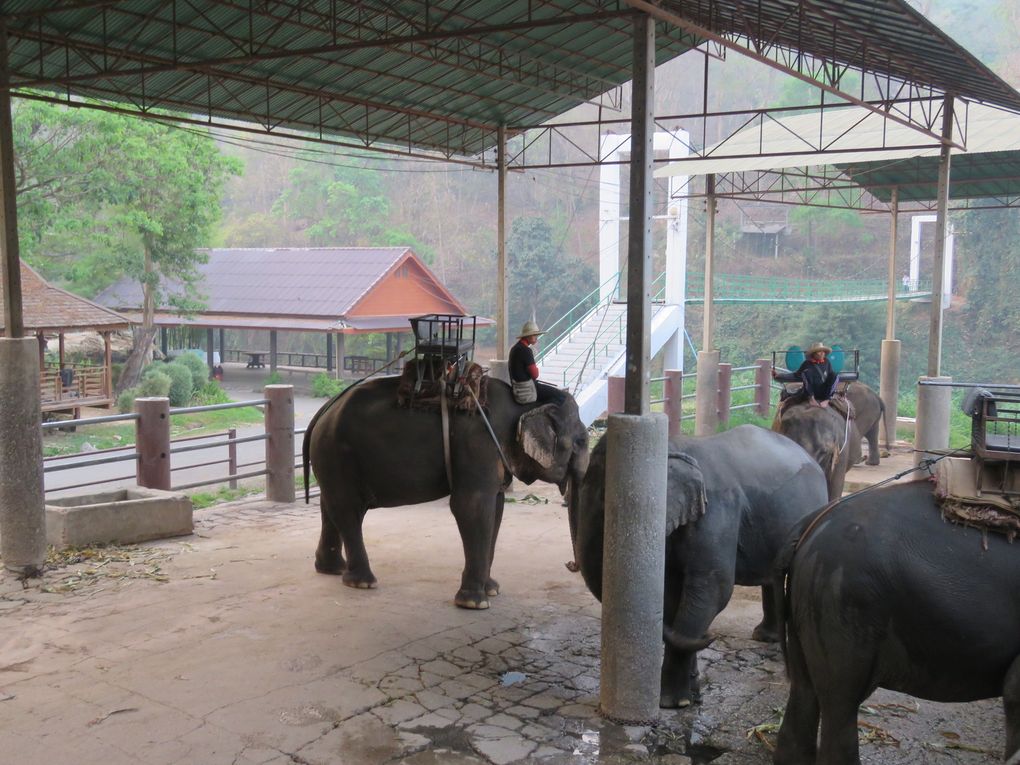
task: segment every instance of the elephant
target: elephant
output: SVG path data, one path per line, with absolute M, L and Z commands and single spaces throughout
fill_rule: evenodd
M 778 411 L 772 429 L 797 443 L 823 470 L 826 481 L 829 501 L 834 501 L 842 495 L 846 473 L 849 468 L 853 444 L 860 442 L 860 435 L 852 421 L 845 418 L 831 405 L 823 408 L 804 402 L 787 405 Z
M 303 453 L 306 487 L 309 463 L 320 486 L 321 533 L 315 556 L 315 568 L 320 573 L 342 575 L 343 584 L 357 588 L 374 588 L 378 582 L 371 570 L 362 534 L 362 521 L 368 508 L 391 507 L 436 500 L 447 496 L 461 537 L 466 565 L 453 603 L 462 608 L 485 609 L 500 587 L 490 572 L 504 507 L 504 491 L 514 476 L 527 485 L 539 480 L 554 483 L 573 501 L 588 463 L 588 431 L 579 418 L 576 402 L 569 394 L 546 386 L 556 401 L 518 405 L 508 384 L 488 378 L 486 417 L 474 411 L 451 411 L 449 417 L 449 475 L 445 459 L 442 420 L 439 411 L 400 407 L 396 399 L 400 377 L 382 377 L 353 386 L 321 408 L 304 434 Z
M 931 482 L 916 481 L 881 487 L 849 496 L 793 532 L 793 541 L 776 562 L 786 581 L 784 622 L 780 625 L 791 687 L 773 761 L 779 765 L 859 765 L 858 706 L 879 686 L 938 702 L 962 702 L 1003 696 L 1006 725 L 1006 757 L 1012 764 L 1020 747 L 1020 589 L 1020 554 L 1005 536 L 947 522 L 940 513 Z
M 868 441 L 867 465 L 880 465 L 879 432 L 880 426 L 885 426 L 885 443 L 887 454 L 890 441 L 884 403 L 872 389 L 857 380 L 847 383 L 844 394 L 854 416 L 848 421 L 838 403 L 824 408 L 813 406 L 806 402 L 790 403 L 778 411 L 772 428 L 787 436 L 799 444 L 817 460 L 827 477 L 830 501 L 838 499 L 842 495 L 847 471 L 854 465 L 862 461 L 861 437 Z
M 772 587 L 773 560 L 791 525 L 826 503 L 826 481 L 819 466 L 797 445 L 785 437 L 754 425 L 743 425 L 717 435 L 697 438 L 681 437 L 670 440 L 667 475 L 666 554 L 663 610 L 665 651 L 661 672 L 660 707 L 669 708 L 683 707 L 698 699 L 697 651 L 712 642 L 705 637 L 711 622 L 730 600 L 734 585 L 763 585 L 763 618 L 751 637 L 761 641 L 778 640 L 778 598 Z M 570 510 L 580 515 L 573 523 L 575 557 L 587 587 L 601 601 L 604 524 L 606 445 L 605 437 L 593 448 L 589 466 L 581 485 L 579 502 Z

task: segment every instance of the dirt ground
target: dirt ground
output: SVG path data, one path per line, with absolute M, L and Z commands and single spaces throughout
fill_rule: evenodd
M 548 763 L 552 765 L 647 762 L 668 765 L 702 763 L 763 765 L 771 761 L 769 750 L 787 690 L 779 649 L 748 638 L 761 613 L 757 590 L 740 588 L 712 628 L 718 642 L 701 654 L 704 701 L 688 710 L 664 712 L 653 726 L 620 727 L 598 716 L 600 606 L 564 564 L 570 556 L 566 517 L 554 488 L 535 485 L 511 494 L 493 571 L 504 588 L 487 612 L 464 611 L 451 606 L 462 563 L 459 539 L 445 502 L 368 512 L 365 538 L 380 586 L 371 592 L 345 588 L 337 578 L 315 574 L 312 563 L 319 525 L 318 507 L 246 501 L 197 512 L 195 535 L 145 545 L 89 550 L 56 558 L 41 582 L 0 578 L 0 762 L 63 765 L 191 764 L 406 765 Z M 862 707 L 860 733 L 865 763 L 993 763 L 1001 761 L 1003 718 L 998 700 L 958 705 L 937 704 L 880 691 Z

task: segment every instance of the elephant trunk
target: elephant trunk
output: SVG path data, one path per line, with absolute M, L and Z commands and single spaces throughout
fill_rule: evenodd
M 663 630 L 663 638 L 670 646 L 679 651 L 689 653 L 694 653 L 708 647 L 715 641 L 715 637 L 694 638 L 690 638 L 683 636 L 678 632 L 672 628 L 664 625 Z

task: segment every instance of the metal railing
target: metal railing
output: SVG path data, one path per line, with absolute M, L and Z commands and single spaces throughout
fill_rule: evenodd
M 270 473 L 266 456 L 250 462 L 238 462 L 237 445 L 268 440 L 268 432 L 238 437 L 234 427 L 225 432 L 169 439 L 169 417 L 161 424 L 166 430 L 168 449 L 165 456 L 168 461 L 176 455 L 226 447 L 226 457 L 191 464 L 174 466 L 170 463 L 169 472 L 174 473 L 225 464 L 228 468 L 226 474 L 180 484 L 154 487 L 177 491 L 217 484 L 226 484 L 236 489 L 238 480 L 262 476 Z M 54 455 L 44 459 L 44 475 L 75 469 L 80 469 L 121 462 L 134 462 L 137 470 L 129 475 L 108 476 L 72 484 L 45 487 L 45 492 L 65 491 L 133 480 L 141 483 L 141 472 L 138 467 L 141 456 L 138 445 L 143 436 L 139 433 L 142 415 L 137 411 L 129 413 L 49 422 L 42 424 L 43 430 L 75 428 L 85 426 L 118 422 L 136 422 L 136 444 L 94 451 L 84 458 L 79 454 Z M 267 426 L 269 421 L 269 397 L 238 402 L 167 409 L 170 417 L 189 414 L 241 408 L 265 406 Z
M 562 340 L 568 341 L 576 329 L 591 316 L 614 301 L 617 297 L 621 275 L 619 271 L 583 298 L 562 317 L 549 326 L 545 331 L 546 337 L 537 359 L 538 362 L 555 350 Z M 599 298 L 604 289 L 609 287 L 606 300 Z

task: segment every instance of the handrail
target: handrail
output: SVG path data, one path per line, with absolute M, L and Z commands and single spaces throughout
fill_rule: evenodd
M 553 335 L 552 339 L 545 342 L 537 358 L 538 362 L 554 350 L 563 337 L 569 337 L 573 330 L 601 308 L 614 300 L 618 290 L 621 273 L 617 272 L 598 287 L 583 298 L 550 326 L 544 333 L 548 336 Z M 601 294 L 603 288 L 611 284 L 613 285 L 606 299 L 600 299 L 592 306 L 584 311 L 580 318 L 570 322 L 571 318 L 576 310 L 586 303 L 593 297 Z M 556 335 L 552 330 L 562 323 L 567 323 L 566 328 L 561 330 Z

